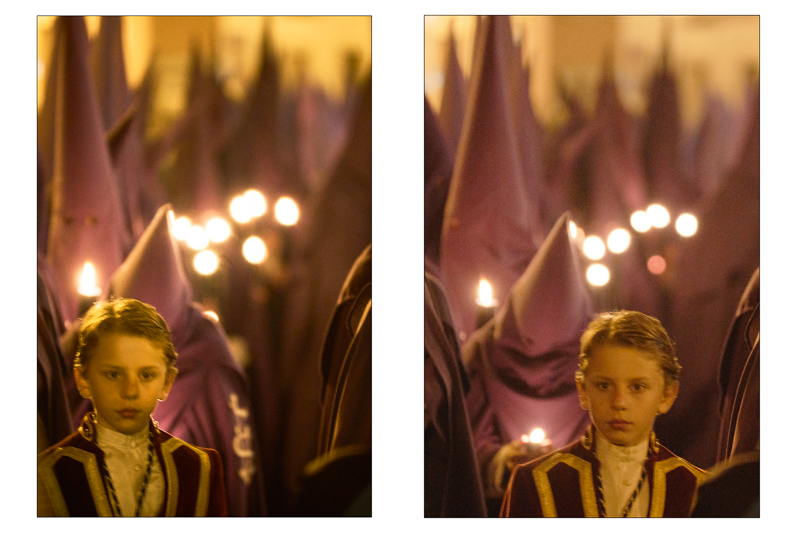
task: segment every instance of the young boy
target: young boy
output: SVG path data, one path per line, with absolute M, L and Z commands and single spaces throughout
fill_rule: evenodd
M 581 337 L 581 350 L 576 380 L 581 406 L 589 411 L 592 422 L 584 437 L 565 448 L 515 468 L 504 497 L 501 516 L 560 517 L 633 517 L 690 516 L 697 487 L 707 474 L 658 444 L 652 429 L 656 417 L 667 412 L 677 396 L 680 366 L 668 335 L 658 320 L 635 311 L 619 311 L 598 315 Z
M 94 411 L 86 415 L 78 431 L 41 453 L 38 459 L 39 489 L 39 516 L 226 516 L 226 504 L 221 459 L 215 450 L 195 447 L 161 430 L 151 416 L 158 402 L 166 400 L 177 373 L 175 365 L 177 357 L 167 324 L 153 307 L 133 299 L 113 298 L 94 305 L 84 317 L 79 335 L 79 344 L 74 364 L 74 372 L 78 390 L 82 396 L 92 400 Z

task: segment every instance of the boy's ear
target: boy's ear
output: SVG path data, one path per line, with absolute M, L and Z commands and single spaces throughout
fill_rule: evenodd
M 667 413 L 672 406 L 677 397 L 679 389 L 679 383 L 675 382 L 666 384 L 664 391 L 664 396 L 659 406 L 658 413 L 663 414 Z
M 579 397 L 580 407 L 585 410 L 588 410 L 588 399 L 584 384 L 582 380 L 576 379 L 576 385 Z
M 167 398 L 178 372 L 176 368 L 172 367 L 168 368 L 165 380 L 165 384 L 161 394 L 159 396 L 158 401 L 165 401 Z
M 77 386 L 78 391 L 81 397 L 88 399 L 92 399 L 90 386 L 84 376 L 84 371 L 82 367 L 77 366 L 72 368 Z

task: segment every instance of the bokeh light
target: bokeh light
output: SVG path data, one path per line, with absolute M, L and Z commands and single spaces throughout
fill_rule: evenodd
M 205 230 L 209 240 L 216 243 L 220 243 L 223 242 L 229 238 L 231 234 L 231 228 L 227 221 L 219 217 L 212 218 L 206 223 Z
M 185 241 L 188 237 L 189 231 L 192 225 L 191 221 L 187 216 L 182 216 L 176 219 L 172 225 L 172 231 L 173 235 L 177 240 L 181 241 Z
M 654 255 L 648 259 L 647 263 L 647 267 L 650 272 L 656 275 L 662 275 L 666 269 L 666 263 L 663 257 L 658 255 Z
M 208 237 L 204 228 L 197 225 L 192 225 L 188 231 L 186 241 L 187 245 L 194 250 L 203 250 L 208 247 L 209 243 Z
M 277 221 L 284 226 L 291 226 L 296 224 L 299 218 L 299 209 L 296 203 L 292 198 L 283 196 L 275 203 L 275 216 Z
M 239 223 L 245 223 L 251 220 L 252 218 L 247 202 L 242 196 L 238 196 L 232 200 L 230 206 L 230 212 L 233 219 Z
M 601 264 L 593 264 L 588 267 L 586 276 L 589 283 L 594 286 L 603 286 L 607 284 L 610 279 L 610 273 L 607 267 Z
M 569 221 L 568 228 L 569 226 L 569 233 L 574 240 L 577 236 L 577 232 L 578 228 L 576 224 L 572 221 Z
M 267 204 L 266 199 L 262 193 L 254 189 L 250 189 L 244 193 L 242 197 L 247 205 L 251 218 L 256 218 L 265 214 L 267 210 Z
M 693 236 L 696 232 L 698 227 L 698 221 L 692 214 L 684 213 L 678 217 L 675 223 L 675 227 L 678 234 L 685 237 Z
M 79 279 L 78 293 L 84 296 L 100 296 L 102 289 L 96 284 L 96 271 L 94 266 L 91 262 L 86 261 Z
M 612 231 L 609 235 L 607 241 L 608 249 L 613 253 L 619 254 L 627 250 L 631 241 L 630 233 L 626 229 L 619 228 Z
M 219 259 L 216 253 L 211 250 L 203 250 L 196 255 L 193 262 L 194 267 L 199 274 L 206 275 L 213 274 L 217 269 L 219 265 Z
M 652 226 L 656 228 L 664 228 L 670 223 L 670 216 L 668 210 L 663 206 L 659 204 L 652 204 L 647 208 L 646 213 L 649 221 Z
M 635 212 L 631 215 L 630 222 L 633 229 L 640 233 L 644 233 L 651 229 L 652 226 L 649 220 L 648 216 L 646 212 L 640 210 Z
M 586 238 L 583 243 L 583 251 L 585 256 L 593 260 L 600 260 L 605 254 L 605 245 L 600 237 L 592 235 L 587 237 Z
M 242 251 L 244 256 L 247 261 L 253 264 L 260 264 L 266 259 L 268 254 L 266 246 L 263 240 L 256 236 L 250 236 L 243 244 Z

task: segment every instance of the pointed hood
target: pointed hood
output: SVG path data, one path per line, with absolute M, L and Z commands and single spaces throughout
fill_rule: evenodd
M 455 39 L 451 31 L 448 43 L 449 47 L 444 80 L 443 93 L 439 116 L 443 133 L 453 153 L 457 150 L 461 133 L 465 113 L 467 94 L 467 88 L 466 81 L 458 60 L 455 44 Z
M 130 241 L 130 235 L 125 232 L 119 190 L 110 160 L 96 96 L 88 64 L 88 40 L 83 17 L 60 17 L 56 20 L 55 33 L 54 63 L 59 69 L 50 71 L 50 75 L 56 77 L 54 146 L 55 150 L 52 205 L 47 257 L 58 277 L 64 292 L 61 296 L 66 320 L 74 320 L 77 316 L 78 307 L 77 282 L 85 261 L 90 261 L 94 264 L 98 278 L 97 285 L 103 288 L 114 271 L 121 263 Z
M 192 302 L 191 288 L 183 267 L 180 250 L 172 232 L 172 206 L 167 204 L 162 206 L 122 265 L 114 273 L 110 284 L 108 294 L 123 297 L 133 298 L 154 306 L 167 322 L 173 333 L 173 341 L 176 346 L 180 344 L 175 338 L 185 332 L 186 313 Z
M 445 204 L 453 169 L 453 161 L 449 146 L 439 126 L 439 122 L 425 96 L 424 103 L 424 186 L 425 190 L 424 207 L 424 223 L 425 255 L 438 264 L 440 256 L 440 243 Z
M 130 106 L 133 96 L 127 82 L 122 43 L 122 17 L 116 16 L 102 16 L 100 22 L 99 32 L 91 44 L 91 63 L 94 82 L 98 96 L 104 128 L 108 131 L 114 125 Z
M 511 290 L 507 301 L 498 312 L 495 324 L 494 336 L 497 345 L 508 350 L 533 358 L 557 351 L 569 352 L 571 348 L 576 348 L 581 334 L 592 317 L 593 306 L 581 269 L 581 264 L 577 247 L 569 233 L 569 214 L 565 213 L 559 219 L 527 268 Z M 498 357 L 494 360 L 498 367 L 507 367 L 513 360 Z M 568 355 L 569 364 L 575 366 L 577 350 Z
M 479 55 L 473 75 L 464 127 L 445 209 L 441 256 L 442 277 L 451 299 L 452 311 L 462 341 L 474 330 L 476 317 L 475 301 L 479 280 L 483 276 L 492 284 L 495 296 L 502 303 L 513 283 L 525 269 L 535 252 L 530 213 L 523 181 L 517 140 L 507 88 L 506 61 L 502 51 L 508 48 L 500 39 L 507 33 L 501 31 L 501 26 L 510 24 L 507 17 L 489 17 L 481 26 Z
M 665 45 L 662 60 L 652 78 L 649 92 L 648 107 L 642 145 L 644 167 L 649 184 L 651 200 L 662 203 L 672 211 L 692 207 L 699 199 L 699 188 L 687 178 L 682 149 L 683 137 L 677 81 L 673 71 L 668 66 L 669 54 Z

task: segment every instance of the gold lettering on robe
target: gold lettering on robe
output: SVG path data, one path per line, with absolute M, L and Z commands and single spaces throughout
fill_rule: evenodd
M 239 398 L 234 392 L 230 396 L 230 401 L 229 405 L 235 417 L 234 436 L 232 445 L 235 453 L 240 459 L 240 467 L 237 472 L 239 476 L 246 485 L 250 484 L 252 477 L 255 472 L 254 459 L 254 454 L 252 450 L 252 436 L 250 424 L 248 423 L 249 413 L 248 409 L 239 406 Z

